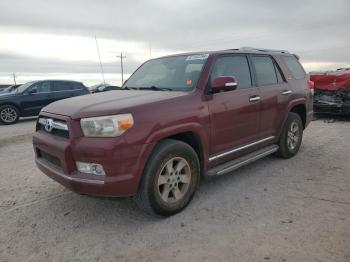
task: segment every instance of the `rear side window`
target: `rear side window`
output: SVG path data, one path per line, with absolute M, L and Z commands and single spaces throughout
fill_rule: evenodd
M 283 56 L 283 59 L 286 65 L 290 71 L 294 79 L 301 79 L 305 78 L 305 72 L 304 70 L 295 56 Z
M 258 85 L 262 86 L 267 85 L 273 85 L 278 83 L 278 81 L 277 77 L 274 63 L 271 57 L 267 56 L 252 56 L 252 61 L 254 65 L 257 79 Z
M 73 87 L 71 88 L 75 90 L 82 89 L 84 88 L 82 84 L 78 82 L 73 82 L 69 84 Z
M 59 81 L 55 81 L 54 83 L 53 81 L 52 91 L 67 91 L 72 90 L 71 84 L 69 82 Z
M 226 56 L 218 58 L 215 64 L 211 74 L 211 81 L 218 77 L 223 76 L 232 76 L 236 78 L 238 82 L 238 88 L 243 88 L 252 86 L 250 71 L 248 61 L 246 56 Z

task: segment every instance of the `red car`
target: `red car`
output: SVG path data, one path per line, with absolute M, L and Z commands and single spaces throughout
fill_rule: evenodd
M 33 140 L 37 166 L 47 175 L 71 190 L 84 194 L 114 197 L 122 197 L 133 196 L 140 207 L 149 212 L 166 216 L 178 212 L 187 206 L 194 194 L 200 178 L 218 176 L 229 173 L 242 166 L 273 153 L 283 158 L 293 157 L 298 151 L 301 144 L 303 131 L 312 119 L 312 91 L 308 86 L 308 79 L 296 56 L 285 51 L 245 48 L 213 52 L 180 54 L 150 60 L 139 67 L 124 85 L 122 90 L 68 99 L 50 104 L 41 111 Z
M 343 115 L 350 115 L 350 68 L 342 68 L 335 71 L 331 71 L 323 73 L 311 73 L 310 78 L 314 83 L 315 89 L 314 104 L 315 112 L 322 113 L 334 114 Z

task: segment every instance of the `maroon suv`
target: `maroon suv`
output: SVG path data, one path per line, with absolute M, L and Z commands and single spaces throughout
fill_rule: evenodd
M 301 144 L 303 131 L 312 119 L 312 93 L 308 85 L 308 77 L 298 61 L 298 57 L 285 51 L 245 48 L 213 52 L 181 54 L 154 59 L 146 62 L 136 70 L 124 85 L 122 90 L 67 99 L 50 104 L 41 111 L 33 140 L 37 166 L 47 175 L 71 190 L 90 195 L 120 197 L 133 196 L 140 207 L 147 211 L 162 215 L 170 215 L 180 211 L 188 204 L 193 196 L 201 177 L 213 177 L 229 173 L 242 166 L 273 153 L 283 158 L 293 157 L 298 151 Z

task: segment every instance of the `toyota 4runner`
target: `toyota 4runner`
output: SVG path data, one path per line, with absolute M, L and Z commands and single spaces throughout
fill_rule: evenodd
M 297 154 L 302 141 L 303 131 L 312 120 L 312 88 L 297 56 L 286 51 L 246 48 L 211 52 L 193 53 L 168 56 L 147 61 L 137 69 L 123 86 L 122 90 L 77 97 L 55 102 L 42 109 L 38 119 L 33 140 L 37 166 L 47 175 L 71 190 L 84 194 L 113 197 L 133 196 L 137 204 L 145 211 L 166 216 L 179 212 L 188 205 L 196 190 L 200 178 L 224 175 L 242 166 L 273 153 L 283 158 L 289 158 Z

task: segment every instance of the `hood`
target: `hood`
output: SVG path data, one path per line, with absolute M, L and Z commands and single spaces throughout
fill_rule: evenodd
M 66 99 L 55 102 L 42 109 L 42 111 L 50 113 L 68 116 L 74 119 L 85 117 L 90 117 L 108 115 L 123 113 L 127 113 L 126 111 L 130 110 L 134 107 L 140 106 L 144 104 L 150 104 L 186 95 L 189 92 L 162 91 L 125 90 L 112 91 L 85 95 Z
M 312 80 L 313 81 L 315 85 L 315 89 L 326 90 L 331 90 L 335 91 L 340 89 L 345 88 L 350 90 L 350 70 L 338 70 L 340 71 L 329 72 L 321 74 L 317 74 L 315 73 L 310 75 L 310 80 Z
M 2 92 L 4 93 L 0 93 L 0 100 L 6 99 L 14 96 L 18 94 L 14 93 Z

